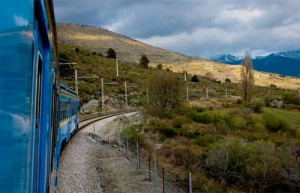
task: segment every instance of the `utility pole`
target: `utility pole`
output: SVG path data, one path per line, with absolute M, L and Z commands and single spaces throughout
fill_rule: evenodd
M 75 70 L 75 92 L 78 96 L 78 79 L 77 81 L 78 77 L 77 74 L 77 70 Z
M 126 106 L 126 110 L 128 106 L 127 90 L 127 84 L 125 80 L 125 96 Z
M 186 89 L 187 101 L 189 101 L 189 90 L 187 86 Z
M 206 88 L 206 99 L 208 99 L 209 98 L 208 93 L 208 88 Z
M 187 74 L 186 69 L 186 64 L 184 62 L 184 77 L 185 83 L 187 79 L 187 75 L 185 74 Z
M 101 86 L 102 90 L 101 95 L 102 93 L 101 97 L 102 105 L 102 113 L 106 112 L 105 111 L 104 102 L 104 85 L 103 78 L 101 78 Z
M 149 92 L 148 83 L 147 86 L 147 106 L 149 106 Z M 300 91 L 299 89 L 299 93 L 300 95 Z
M 116 54 L 116 70 L 117 76 L 119 76 L 118 63 L 118 56 Z

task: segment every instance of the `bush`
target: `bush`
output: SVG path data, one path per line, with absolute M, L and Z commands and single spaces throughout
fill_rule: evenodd
M 158 64 L 157 67 L 157 69 L 161 70 L 163 67 L 163 65 L 162 64 Z
M 245 161 L 248 155 L 249 151 L 243 144 L 241 140 L 237 139 L 225 139 L 211 145 L 206 162 L 206 166 L 208 170 L 211 175 L 217 178 L 223 177 L 231 183 L 236 183 L 239 181 L 243 181 L 245 173 L 244 169 L 245 167 Z
M 236 116 L 232 118 L 232 127 L 235 129 L 246 129 L 247 127 L 247 126 L 246 122 L 244 118 L 239 116 Z
M 187 118 L 184 116 L 179 116 L 175 117 L 172 121 L 172 123 L 173 127 L 178 128 L 182 128 L 182 125 L 188 122 Z
M 231 83 L 231 80 L 227 78 L 225 79 L 225 83 Z
M 169 138 L 172 138 L 176 136 L 177 134 L 175 130 L 171 128 L 165 127 L 161 127 L 163 128 L 159 128 L 160 133 Z
M 260 184 L 256 188 L 258 189 L 268 184 L 275 184 L 283 181 L 285 172 L 282 166 L 280 158 L 276 154 L 276 147 L 274 143 L 267 141 L 257 141 L 247 145 L 251 151 L 247 156 L 245 163 L 245 173 L 252 179 L 255 184 Z
M 75 50 L 77 52 L 81 51 L 79 49 L 79 48 L 76 47 Z
M 300 105 L 300 96 L 299 98 L 298 94 L 290 92 L 286 92 L 288 93 L 284 93 L 282 97 L 282 100 L 287 104 L 289 104 Z
M 289 131 L 291 130 L 291 126 L 287 120 L 280 116 L 275 114 L 276 113 L 267 112 L 269 113 L 264 113 L 263 116 L 264 121 L 266 129 L 267 129 L 272 132 L 283 131 Z
M 193 118 L 192 118 L 194 121 L 206 124 L 213 123 L 217 123 L 219 120 L 220 122 L 221 116 L 220 112 L 214 111 L 205 111 L 207 112 L 198 113 L 194 114 Z
M 198 76 L 197 75 L 193 75 L 191 79 L 192 82 L 199 82 Z
M 263 108 L 265 105 L 264 101 L 259 100 L 257 101 L 252 101 L 245 106 L 248 106 L 253 112 L 257 113 L 261 113 Z
M 215 142 L 216 142 L 217 139 L 218 138 L 213 135 L 209 134 L 205 134 L 202 136 L 198 136 L 196 139 L 196 144 L 200 146 L 204 146 L 205 147 Z
M 128 139 L 135 140 L 137 140 L 141 142 L 143 141 L 143 136 L 140 131 L 141 131 L 141 127 L 139 126 L 133 126 L 128 128 L 124 131 L 124 135 L 128 137 Z
M 116 59 L 116 55 L 117 55 L 114 49 L 110 48 L 107 50 L 107 58 L 109 58 Z

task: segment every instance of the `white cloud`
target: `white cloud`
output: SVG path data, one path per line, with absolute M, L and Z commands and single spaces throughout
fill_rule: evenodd
M 299 43 L 300 25 L 299 0 L 252 0 L 248 1 L 244 0 L 169 0 L 146 0 L 142 1 L 134 0 L 112 0 L 108 1 L 104 4 L 97 0 L 89 0 L 89 3 L 79 0 L 69 1 L 53 0 L 57 3 L 56 10 L 58 22 L 70 22 L 98 26 L 103 26 L 115 32 L 123 34 L 158 47 L 166 48 L 172 50 L 194 56 L 209 56 L 226 53 L 244 53 L 245 49 L 253 50 L 256 54 L 296 49 L 300 48 Z
M 14 15 L 14 20 L 16 25 L 19 26 L 25 26 L 29 24 L 28 20 L 27 20 L 21 16 Z
M 243 8 L 236 8 L 233 6 L 227 6 L 226 8 L 219 13 L 218 13 L 216 19 L 215 17 L 215 22 L 218 23 L 238 22 L 239 22 L 243 24 L 243 25 L 247 24 L 252 21 L 258 19 L 263 16 L 264 11 L 258 8 L 249 8 L 251 7 Z

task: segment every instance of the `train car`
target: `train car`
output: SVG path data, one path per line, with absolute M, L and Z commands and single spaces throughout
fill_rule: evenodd
M 59 158 L 59 156 L 69 140 L 76 132 L 78 128 L 79 122 L 79 98 L 77 94 L 68 85 L 62 81 L 60 83 L 60 87 L 58 109 L 59 109 L 58 114 L 58 133 L 57 137 L 58 137 L 56 145 L 57 149 L 56 154 L 57 158 Z M 59 168 L 59 159 L 56 159 L 56 170 L 60 169 Z
M 77 99 L 75 95 L 65 91 L 60 84 L 55 24 L 52 0 L 6 0 L 0 2 L 0 62 L 1 66 L 0 71 L 0 192 L 35 192 L 49 192 L 51 181 L 51 174 L 55 173 L 58 164 L 60 148 L 65 136 L 67 141 L 70 138 L 68 133 L 72 133 L 78 124 L 78 119 L 73 116 L 69 118 L 66 124 L 71 126 L 61 127 L 61 111 L 64 103 L 64 108 L 68 106 L 67 113 L 72 113 L 72 106 L 78 107 Z M 65 129 L 71 130 L 66 132 Z

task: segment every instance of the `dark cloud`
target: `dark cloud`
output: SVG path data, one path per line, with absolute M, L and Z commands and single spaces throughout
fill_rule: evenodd
M 299 0 L 253 0 L 249 1 L 243 0 L 133 0 L 111 0 L 107 1 L 91 0 L 54 0 L 54 2 L 57 22 L 66 22 L 83 24 L 107 28 L 111 30 L 140 40 L 155 46 L 165 48 L 194 56 L 210 56 L 224 53 L 243 54 L 245 49 L 249 49 L 254 55 L 286 50 L 299 49 L 298 43 L 300 40 L 300 5 Z

